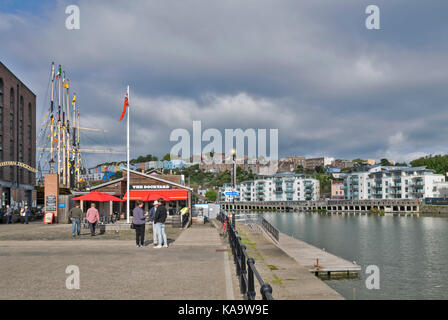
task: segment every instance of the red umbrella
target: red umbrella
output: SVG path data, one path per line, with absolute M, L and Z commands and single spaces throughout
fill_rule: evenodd
M 116 202 L 123 202 L 124 200 L 106 193 L 98 192 L 91 192 L 91 193 L 74 198 L 72 200 L 94 201 L 101 202 L 115 201 Z

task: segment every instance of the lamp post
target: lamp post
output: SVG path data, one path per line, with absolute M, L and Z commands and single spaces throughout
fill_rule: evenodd
M 232 187 L 233 191 L 232 200 L 232 205 L 233 209 L 232 216 L 232 224 L 235 229 L 235 202 L 236 182 L 236 151 L 237 150 L 233 149 L 231 151 L 233 163 L 232 168 Z

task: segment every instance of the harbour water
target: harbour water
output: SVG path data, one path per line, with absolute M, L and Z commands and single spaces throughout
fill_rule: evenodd
M 347 299 L 448 299 L 448 218 L 426 217 L 369 216 L 365 215 L 329 215 L 313 213 L 262 213 L 265 218 L 282 232 L 320 248 L 350 261 L 354 261 L 363 268 L 359 279 L 331 280 L 325 280 L 327 284 L 333 288 Z M 367 289 L 365 282 L 367 278 L 366 269 L 369 265 L 378 266 L 380 273 L 380 289 Z

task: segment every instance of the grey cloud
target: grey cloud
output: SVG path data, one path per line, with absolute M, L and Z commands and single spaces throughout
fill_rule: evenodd
M 133 139 L 133 154 L 155 153 L 162 155 L 170 150 L 169 135 L 172 129 L 180 127 L 190 129 L 193 120 L 202 120 L 204 128 L 279 128 L 280 154 L 329 155 L 346 158 L 363 157 L 380 157 L 384 153 L 398 157 L 407 157 L 419 152 L 443 151 L 440 139 L 447 133 L 442 123 L 448 118 L 445 106 L 448 66 L 445 61 L 447 41 L 439 36 L 447 26 L 441 15 L 448 5 L 440 1 L 376 1 L 382 11 L 382 31 L 367 31 L 364 27 L 364 10 L 370 1 L 206 1 L 192 0 L 187 1 L 79 1 L 81 12 L 81 31 L 67 31 L 64 27 L 66 1 L 59 1 L 54 9 L 43 15 L 25 15 L 0 14 L 0 28 L 8 44 L 2 51 L 2 57 L 37 92 L 39 111 L 43 113 L 50 61 L 64 64 L 82 109 L 83 125 L 107 128 L 108 135 L 86 133 L 85 146 L 102 144 L 104 148 L 123 148 L 125 141 L 125 126 L 117 121 L 121 108 L 126 84 L 131 84 Z M 402 131 L 404 146 L 390 145 L 389 139 Z M 92 165 L 95 156 L 87 156 Z

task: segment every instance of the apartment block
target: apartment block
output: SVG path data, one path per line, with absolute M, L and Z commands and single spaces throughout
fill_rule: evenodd
M 224 193 L 233 191 L 231 184 L 226 184 L 220 189 L 221 197 L 221 201 L 232 201 L 232 200 L 244 202 L 265 201 L 295 201 L 318 200 L 320 195 L 320 185 L 318 180 L 308 176 L 289 173 L 279 173 L 274 175 L 263 176 L 258 179 L 249 181 L 245 181 L 237 184 L 236 191 L 240 194 L 233 199 L 232 196 L 228 196 Z

